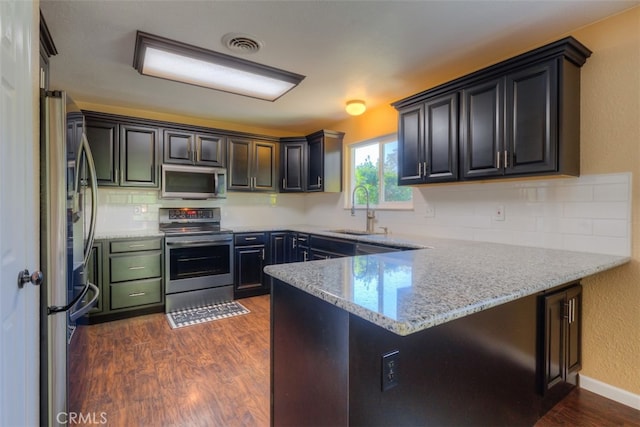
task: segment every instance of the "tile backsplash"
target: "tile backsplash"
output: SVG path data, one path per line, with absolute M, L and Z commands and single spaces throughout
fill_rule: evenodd
M 542 180 L 510 181 L 416 187 L 413 191 L 415 207 L 411 210 L 395 211 L 382 210 L 376 211 L 376 226 L 387 227 L 391 233 L 440 237 L 623 255 L 631 255 L 631 173 L 600 175 L 588 175 L 577 178 L 555 178 Z M 156 191 L 101 188 L 98 193 L 99 210 L 98 233 L 127 230 L 158 230 L 158 207 L 186 206 L 222 206 L 222 226 L 229 228 L 244 226 L 281 226 L 304 224 L 332 227 L 365 229 L 365 213 L 359 209 L 353 218 L 345 205 L 345 193 L 273 194 L 230 192 L 227 199 L 208 201 L 161 200 Z

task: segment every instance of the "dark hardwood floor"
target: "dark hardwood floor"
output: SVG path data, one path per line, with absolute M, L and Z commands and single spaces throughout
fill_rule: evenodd
M 96 421 L 104 414 L 108 426 L 124 427 L 145 426 L 269 426 L 270 364 L 269 296 L 242 299 L 241 303 L 250 310 L 249 314 L 178 329 L 171 329 L 164 314 L 155 314 L 78 328 L 76 337 L 79 341 L 70 374 L 73 393 L 70 397 L 69 410 L 82 414 L 96 414 Z
M 92 417 L 72 425 L 95 425 L 104 419 L 107 426 L 182 426 L 232 427 L 269 426 L 270 377 L 269 372 L 269 296 L 262 296 L 240 300 L 252 313 L 245 315 L 173 330 L 162 313 L 78 328 L 76 353 L 70 355 L 73 359 L 72 386 L 73 394 L 70 398 L 70 411 Z M 640 426 L 640 412 L 587 391 L 576 389 L 537 423 L 535 427 L 570 426 L 590 427 L 621 426 Z

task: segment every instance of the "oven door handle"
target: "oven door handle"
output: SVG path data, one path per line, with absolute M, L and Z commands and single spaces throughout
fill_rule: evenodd
M 187 246 L 191 247 L 204 246 L 208 246 L 212 244 L 218 244 L 232 241 L 232 238 L 226 238 L 228 239 L 210 240 L 200 240 L 190 241 L 170 242 L 166 242 L 167 247 L 168 246 L 182 247 Z

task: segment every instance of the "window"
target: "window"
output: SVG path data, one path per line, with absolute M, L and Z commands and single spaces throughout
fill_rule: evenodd
M 362 184 L 368 191 L 370 205 L 380 209 L 413 209 L 412 194 L 412 187 L 398 187 L 398 147 L 397 138 L 395 134 L 351 145 L 350 150 L 350 168 L 351 172 L 348 205 L 351 206 L 351 196 L 355 187 Z M 366 196 L 364 191 L 358 190 L 355 195 L 355 207 L 360 208 L 366 206 Z

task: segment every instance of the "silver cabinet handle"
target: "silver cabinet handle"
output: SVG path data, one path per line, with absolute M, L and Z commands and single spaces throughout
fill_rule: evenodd
M 130 270 L 140 270 L 145 268 L 145 266 L 133 266 L 128 268 Z
M 265 260 L 265 250 L 263 247 L 261 251 L 262 256 L 262 260 Z
M 496 168 L 499 169 L 500 169 L 500 159 L 501 155 L 500 157 L 500 152 L 497 152 L 496 155 L 496 161 L 497 165 Z
M 258 238 L 254 237 L 245 237 L 245 240 L 250 241 L 256 240 Z
M 145 247 L 145 244 L 133 244 L 128 246 L 130 247 L 128 248 L 132 248 Z
M 504 167 L 507 168 L 508 168 L 508 152 L 506 149 L 504 152 Z
M 285 178 L 283 178 L 282 181 L 282 187 L 283 189 L 286 188 Z
M 292 249 L 295 249 L 297 245 L 297 238 L 294 237 L 292 240 Z
M 418 174 L 421 178 L 422 174 L 422 163 L 420 162 L 418 162 Z
M 146 292 L 133 292 L 135 293 L 131 293 L 127 296 L 131 297 L 135 297 L 142 296 L 146 295 Z
M 427 162 L 425 162 L 427 161 L 423 162 L 423 171 L 425 177 L 427 174 Z
M 318 176 L 318 186 L 322 186 L 322 177 Z

